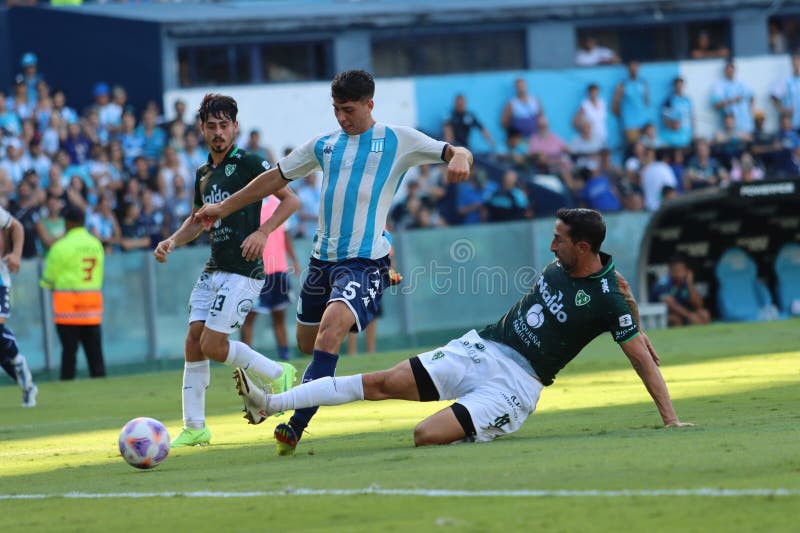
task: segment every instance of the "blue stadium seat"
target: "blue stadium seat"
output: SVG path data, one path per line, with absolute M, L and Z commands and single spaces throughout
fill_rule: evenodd
M 724 252 L 716 265 L 715 272 L 718 283 L 718 291 L 717 295 L 719 312 L 722 320 L 729 321 L 755 321 L 778 317 L 768 289 L 757 277 L 757 268 L 755 263 L 749 255 L 741 248 L 733 247 Z
M 800 244 L 794 243 L 790 243 L 783 246 L 778 253 L 776 258 L 774 267 L 777 278 L 776 292 L 779 305 L 782 313 L 791 316 L 800 316 Z

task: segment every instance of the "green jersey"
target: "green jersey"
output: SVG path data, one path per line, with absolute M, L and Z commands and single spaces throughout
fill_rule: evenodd
M 624 343 L 638 335 L 638 327 L 633 318 L 633 313 L 620 290 L 611 255 L 600 253 L 602 268 L 595 274 L 582 278 L 571 278 L 557 260 L 548 265 L 539 276 L 530 292 L 521 298 L 497 323 L 487 326 L 479 332 L 479 336 L 511 347 L 527 359 L 544 385 L 550 385 L 558 372 L 592 340 L 603 332 L 610 331 L 616 342 Z
M 264 268 L 261 256 L 255 261 L 246 261 L 242 256 L 241 244 L 247 236 L 257 230 L 260 225 L 261 201 L 246 206 L 215 223 L 210 232 L 211 248 L 211 256 L 205 267 L 205 271 L 224 271 L 258 279 L 264 279 Z M 251 180 L 266 170 L 271 168 L 269 162 L 257 155 L 247 153 L 234 145 L 219 165 L 214 166 L 210 154 L 208 161 L 197 170 L 195 184 L 194 206 L 198 208 L 207 203 L 219 203 L 247 185 Z

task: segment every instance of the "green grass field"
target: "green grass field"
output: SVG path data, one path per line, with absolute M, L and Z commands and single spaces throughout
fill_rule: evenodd
M 19 408 L 19 391 L 15 386 L 0 387 L 0 531 L 128 531 L 145 527 L 184 531 L 390 531 L 696 531 L 796 531 L 800 489 L 800 320 L 764 324 L 722 325 L 651 332 L 679 417 L 699 424 L 696 428 L 661 430 L 658 412 L 621 351 L 606 337 L 595 342 L 544 391 L 537 411 L 518 433 L 493 443 L 414 449 L 411 430 L 420 419 L 446 405 L 398 402 L 362 403 L 321 409 L 294 457 L 276 457 L 271 437 L 273 420 L 256 427 L 245 424 L 227 367 L 215 365 L 208 395 L 208 423 L 213 432 L 212 447 L 174 450 L 165 462 L 153 471 L 138 471 L 126 465 L 117 452 L 117 434 L 127 419 L 146 415 L 162 420 L 173 435 L 180 429 L 180 370 L 68 383 L 42 382 L 37 409 Z M 339 375 L 385 368 L 412 354 L 396 352 L 340 359 Z M 64 497 L 69 493 L 118 495 L 110 498 L 92 499 Z M 335 490 L 373 490 L 372 494 L 334 494 Z M 409 490 L 407 496 L 379 492 L 389 489 Z M 543 491 L 492 495 L 485 491 Z M 302 489 L 320 489 L 324 492 L 307 496 Z M 464 491 L 460 496 L 431 490 Z M 207 496 L 187 494 L 207 490 Z

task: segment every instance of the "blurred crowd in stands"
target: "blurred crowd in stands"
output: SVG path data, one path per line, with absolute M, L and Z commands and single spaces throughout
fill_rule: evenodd
M 749 85 L 736 77 L 735 63 L 728 62 L 713 91 L 713 105 L 719 112 L 719 128 L 712 138 L 696 138 L 692 103 L 684 94 L 684 79 L 674 79 L 671 95 L 663 102 L 650 102 L 648 80 L 641 78 L 637 62 L 627 63 L 627 74 L 607 103 L 596 84 L 589 85 L 572 117 L 550 116 L 522 78 L 516 81 L 499 119 L 507 136 L 497 142 L 470 109 L 464 95 L 457 96 L 440 132 L 429 132 L 454 144 L 469 146 L 471 134 L 482 134 L 493 151 L 479 155 L 470 181 L 460 184 L 447 184 L 440 166 L 423 166 L 411 170 L 404 179 L 390 214 L 389 229 L 397 230 L 533 218 L 537 214 L 537 199 L 532 184 L 543 176 L 558 184 L 572 203 L 610 212 L 625 210 L 656 210 L 664 200 L 696 191 L 724 187 L 733 182 L 800 176 L 800 55 L 792 59 L 793 73 L 775 85 L 772 98 L 781 119 L 778 132 L 764 131 L 764 110 L 755 109 Z M 108 252 L 150 248 L 177 228 L 192 209 L 194 172 L 207 158 L 196 116 L 179 100 L 166 118 L 156 101 L 134 110 L 127 102 L 126 88 L 99 82 L 93 88 L 94 103 L 84 109 L 72 109 L 67 95 L 38 71 L 36 55 L 25 53 L 10 91 L 0 89 L 0 201 L 24 225 L 26 236 L 24 257 L 40 257 L 65 230 L 60 210 L 70 203 L 87 210 L 87 229 L 103 241 Z M 293 182 L 303 207 L 290 221 L 290 233 L 302 239 L 315 233 L 320 193 L 319 175 Z M 619 62 L 613 51 L 599 50 L 590 38 L 578 55 L 582 65 Z M 263 144 L 258 131 L 244 132 L 239 146 L 277 160 Z M 622 150 L 610 150 L 606 125 L 615 116 L 620 122 L 626 143 Z M 565 140 L 550 130 L 549 120 L 571 120 L 574 136 Z M 724 53 L 699 40 L 700 54 Z M 648 122 L 649 108 L 659 106 L 659 122 Z

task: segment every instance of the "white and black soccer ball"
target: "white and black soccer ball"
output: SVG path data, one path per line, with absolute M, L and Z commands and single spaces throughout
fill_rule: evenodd
M 122 456 L 129 465 L 141 469 L 152 469 L 159 465 L 168 455 L 170 448 L 170 438 L 166 428 L 161 422 L 152 418 L 144 417 L 139 417 L 129 421 L 123 428 L 119 437 L 119 449 Z

